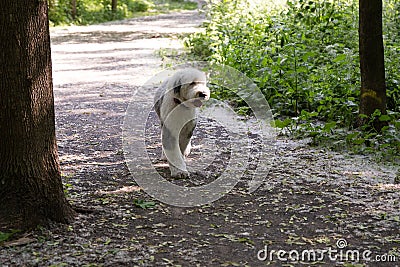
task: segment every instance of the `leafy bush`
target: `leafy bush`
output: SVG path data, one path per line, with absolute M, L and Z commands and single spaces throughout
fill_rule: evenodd
M 72 9 L 70 0 L 49 0 L 49 18 L 52 25 L 64 25 L 75 24 L 82 25 L 98 23 L 113 20 L 119 20 L 131 17 L 138 13 L 151 12 L 149 11 L 160 12 L 165 12 L 170 10 L 185 9 L 193 9 L 197 8 L 197 4 L 193 2 L 189 2 L 182 0 L 117 0 L 117 9 L 112 12 L 111 0 L 76 0 L 77 4 L 77 13 L 75 18 L 71 17 Z
M 231 66 L 237 69 L 253 79 L 263 92 L 278 119 L 276 124 L 297 135 L 310 136 L 317 142 L 335 139 L 342 145 L 345 141 L 348 133 L 341 129 L 352 130 L 358 115 L 360 84 L 358 45 L 358 3 L 354 0 L 323 1 L 303 0 L 288 0 L 286 8 L 271 10 L 265 0 L 257 5 L 253 1 L 231 0 L 210 1 L 204 32 L 191 35 L 185 41 L 186 46 L 200 59 L 212 61 Z M 400 101 L 399 72 L 400 61 L 399 26 L 399 4 L 394 0 L 387 0 L 385 6 L 385 44 L 388 93 L 388 105 L 390 117 L 387 135 L 390 140 L 389 148 L 385 146 L 386 151 L 390 149 L 400 153 L 399 139 L 396 135 L 400 130 L 398 126 Z M 214 90 L 216 97 L 233 99 L 239 106 L 246 104 L 223 89 Z M 385 138 L 376 133 L 378 141 L 386 142 Z M 359 144 L 368 147 L 372 142 L 364 142 Z M 357 135 L 363 135 L 361 130 Z
M 399 42 L 400 38 L 400 2 L 394 0 L 384 1 L 384 31 L 385 53 L 386 79 L 387 87 L 388 105 L 388 109 L 396 112 L 400 112 L 400 67 L 400 46 Z

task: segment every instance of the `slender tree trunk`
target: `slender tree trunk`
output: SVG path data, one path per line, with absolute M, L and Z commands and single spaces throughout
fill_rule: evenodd
M 77 0 L 70 0 L 71 8 L 71 16 L 73 20 L 75 20 L 77 15 Z
M 112 11 L 115 12 L 117 11 L 117 0 L 112 0 Z
M 74 212 L 64 195 L 59 166 L 58 155 L 55 136 L 55 123 L 49 29 L 46 0 L 14 0 L 3 2 L 0 11 L 0 157 L 0 230 L 9 228 L 18 229 L 27 229 L 51 220 L 62 222 L 66 222 L 73 218 Z
M 384 56 L 384 52 L 382 32 L 382 0 L 359 0 L 359 44 L 360 58 L 361 84 L 360 113 L 369 116 L 374 113 L 376 109 L 380 110 L 382 114 L 386 114 L 386 88 L 385 79 Z M 382 129 L 383 124 L 376 120 L 374 127 L 378 130 Z M 366 122 L 361 121 L 361 124 Z

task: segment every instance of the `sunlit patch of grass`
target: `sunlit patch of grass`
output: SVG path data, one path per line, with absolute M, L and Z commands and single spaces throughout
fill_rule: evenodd
M 78 1 L 76 9 L 77 10 L 75 19 L 72 16 L 72 11 L 71 2 L 68 0 L 59 0 L 52 3 L 49 8 L 49 17 L 51 26 L 64 25 L 84 25 L 100 23 L 108 21 L 139 17 L 144 16 L 155 15 L 174 11 L 191 10 L 195 10 L 198 6 L 196 2 L 193 2 L 181 0 L 118 0 L 117 9 L 113 11 L 111 7 L 111 1 L 95 0 L 86 0 Z

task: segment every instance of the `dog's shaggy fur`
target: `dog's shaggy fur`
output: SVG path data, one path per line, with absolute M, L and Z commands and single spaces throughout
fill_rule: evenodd
M 154 104 L 155 110 L 161 121 L 162 133 L 162 159 L 167 159 L 172 177 L 185 178 L 189 176 L 184 159 L 184 157 L 189 155 L 191 147 L 190 141 L 194 129 L 196 125 L 196 108 L 200 107 L 204 101 L 208 100 L 210 96 L 210 92 L 206 85 L 206 75 L 197 69 L 189 68 L 177 71 L 172 77 L 165 80 L 160 87 L 157 92 L 154 99 Z

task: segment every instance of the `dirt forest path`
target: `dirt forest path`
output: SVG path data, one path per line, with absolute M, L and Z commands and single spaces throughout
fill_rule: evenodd
M 65 163 L 64 171 L 68 176 L 70 166 L 76 171 L 77 163 L 83 163 L 82 168 L 90 167 L 91 162 L 95 163 L 98 159 L 113 160 L 112 155 L 115 151 L 115 146 L 118 145 L 118 153 L 122 155 L 121 138 L 121 128 L 128 103 L 143 84 L 154 75 L 162 70 L 163 60 L 156 54 L 161 50 L 182 48 L 182 42 L 178 39 L 177 35 L 198 31 L 200 25 L 204 18 L 199 15 L 197 11 L 182 12 L 107 23 L 99 25 L 58 28 L 52 30 L 53 76 L 57 117 L 58 135 L 61 162 Z
M 292 141 L 282 137 L 277 140 L 273 166 L 263 185 L 251 194 L 247 193 L 245 183 L 240 183 L 227 195 L 215 202 L 200 207 L 184 208 L 167 205 L 153 199 L 137 187 L 124 162 L 121 133 L 125 112 L 134 91 L 161 69 L 162 60 L 155 52 L 161 48 L 181 48 L 177 34 L 196 31 L 203 18 L 194 11 L 183 12 L 82 27 L 52 28 L 52 43 L 57 133 L 62 173 L 69 199 L 81 212 L 74 222 L 69 225 L 52 224 L 50 228 L 41 227 L 26 236 L 29 244 L 0 248 L 0 266 L 311 266 L 400 266 L 400 186 L 393 183 L 397 168 L 375 163 L 364 157 L 332 152 L 319 148 L 311 148 L 303 141 Z

